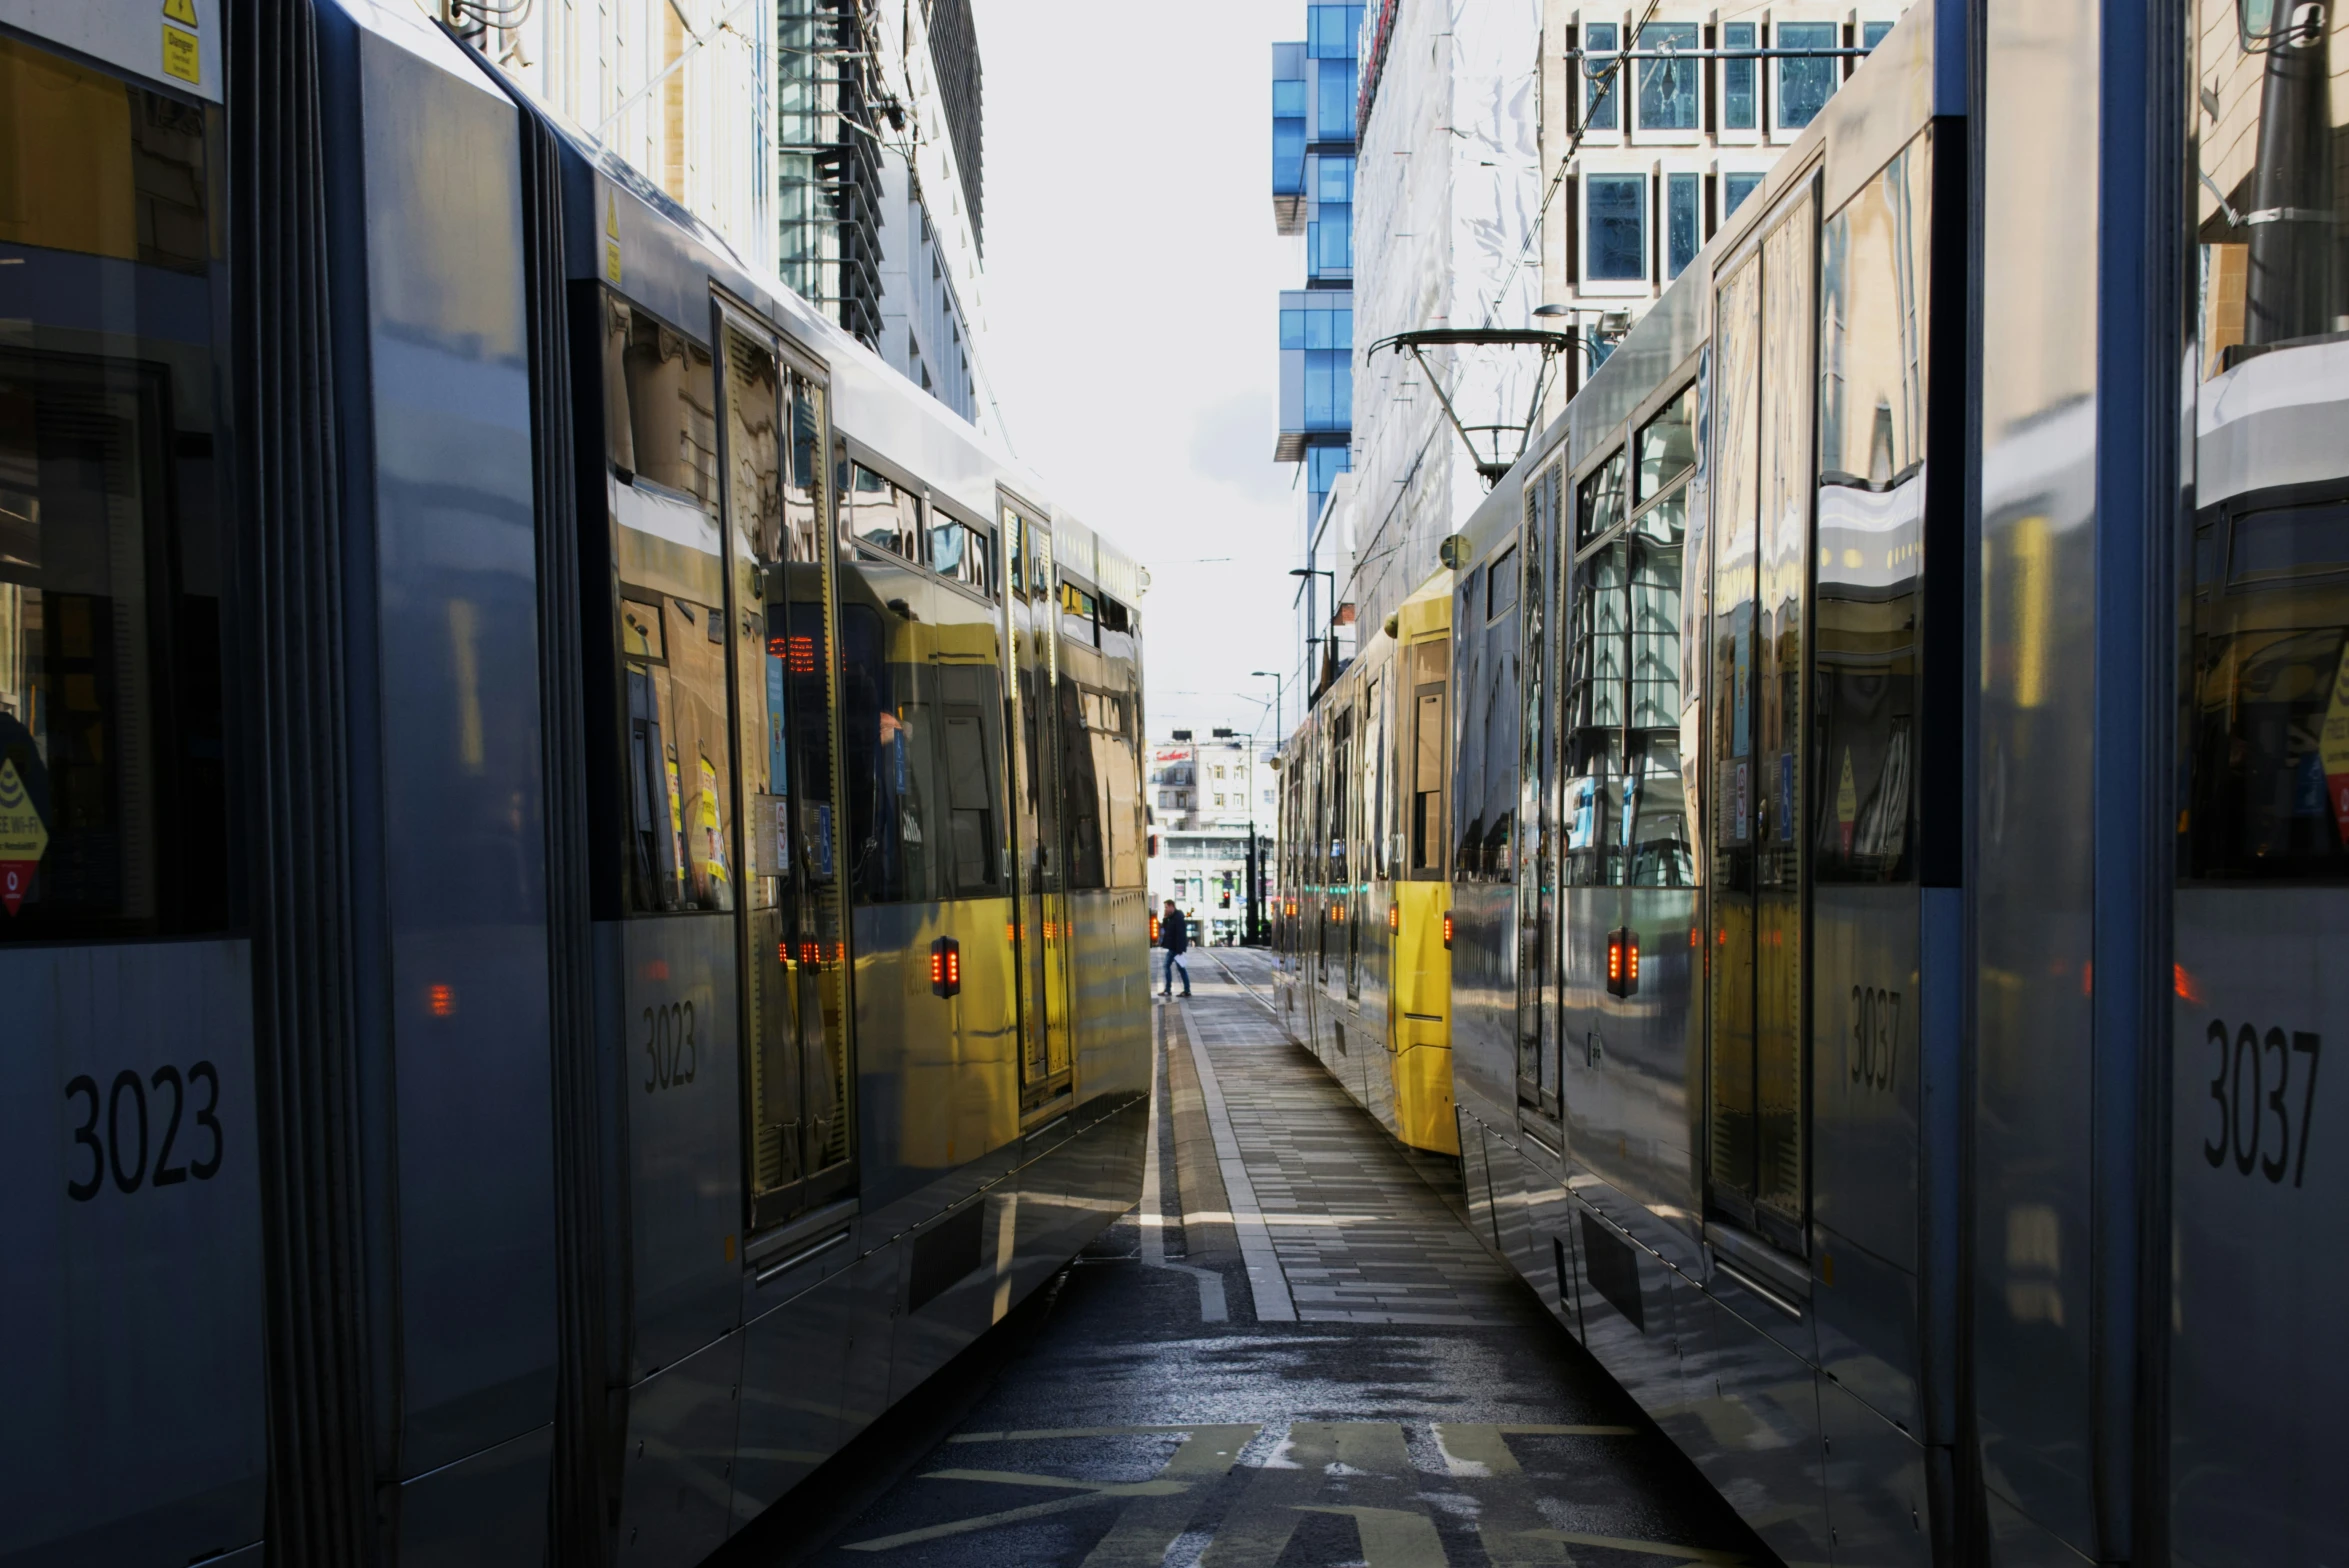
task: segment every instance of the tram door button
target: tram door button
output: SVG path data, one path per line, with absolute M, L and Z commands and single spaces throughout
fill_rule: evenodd
M 1636 932 L 1628 928 L 1620 928 L 1608 933 L 1606 969 L 1608 994 L 1626 998 L 1638 992 L 1640 955 Z
M 952 997 L 959 994 L 962 980 L 958 939 L 941 936 L 932 942 L 930 958 L 931 987 L 934 995 L 941 997 Z

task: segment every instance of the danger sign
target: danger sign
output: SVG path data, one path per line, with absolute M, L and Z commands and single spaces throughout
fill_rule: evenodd
M 0 759 L 0 904 L 11 917 L 16 914 L 30 887 L 50 837 L 13 760 Z

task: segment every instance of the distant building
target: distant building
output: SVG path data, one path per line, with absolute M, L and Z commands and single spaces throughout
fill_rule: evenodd
M 1151 743 L 1145 793 L 1153 845 L 1148 877 L 1154 914 L 1171 897 L 1183 911 L 1201 945 L 1235 945 L 1246 938 L 1249 830 L 1253 826 L 1259 842 L 1259 896 L 1270 896 L 1269 853 L 1275 839 L 1274 746 L 1253 747 L 1245 737 L 1217 737 L 1201 743 L 1178 731 L 1174 737 Z

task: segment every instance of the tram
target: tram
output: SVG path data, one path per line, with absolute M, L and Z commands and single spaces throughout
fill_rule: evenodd
M 2331 1563 L 2349 1551 L 2337 1409 L 2348 1376 L 2329 1314 L 2349 1253 L 2349 1168 L 2330 1139 L 2349 1089 L 2321 1063 L 2349 1008 L 2334 950 L 2349 927 L 2349 344 L 2334 13 L 2214 0 L 2155 16 L 2071 4 L 1922 0 L 1885 40 L 1445 548 L 1458 564 L 1450 629 L 1451 1055 L 1463 1184 L 1482 1233 L 1788 1563 Z M 1362 838 L 1304 785 L 1283 913 L 1361 875 L 1319 870 L 1322 847 Z M 1291 746 L 1328 753 L 1355 688 L 1341 675 Z
M 697 1563 L 1036 1289 L 1135 1197 L 1150 1076 L 1140 768 L 1143 570 L 959 419 L 728 250 L 630 167 L 540 111 L 408 4 L 366 1 L 0 4 L 0 710 L 1 1331 L 22 1350 L 0 1374 L 0 1563 Z
M 1405 1145 L 1453 1156 L 1459 1152 L 1452 1094 L 1447 819 L 1450 574 L 1445 571 L 1406 599 L 1284 742 L 1281 759 L 1282 879 L 1274 921 L 1274 990 L 1284 1030 L 1311 1050 L 1349 1094 Z

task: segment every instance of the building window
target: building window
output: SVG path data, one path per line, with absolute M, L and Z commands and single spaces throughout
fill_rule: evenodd
M 1757 98 L 1757 60 L 1725 59 L 1722 66 L 1721 122 L 1723 129 L 1751 131 L 1758 127 Z M 1755 23 L 1725 23 L 1722 34 L 1724 50 L 1750 50 L 1756 47 L 1757 30 Z
M 1583 65 L 1586 84 L 1586 124 L 1589 129 L 1611 131 L 1618 127 L 1617 105 L 1620 97 L 1617 77 L 1610 68 L 1616 63 L 1610 58 L 1618 50 L 1621 29 L 1617 24 L 1593 23 L 1584 27 L 1585 46 Z
M 1595 281 L 1637 281 L 1645 279 L 1645 177 L 1633 176 L 1588 176 L 1585 181 L 1586 192 L 1588 276 Z
M 1637 36 L 1640 51 L 1688 51 L 1688 58 L 1641 60 L 1638 69 L 1638 123 L 1641 129 L 1655 131 L 1695 131 L 1699 125 L 1699 77 L 1702 64 L 1695 53 L 1700 45 L 1696 23 L 1662 23 L 1643 26 Z
M 1778 123 L 1782 130 L 1797 130 L 1809 125 L 1834 91 L 1838 76 L 1836 57 L 1824 54 L 1806 58 L 1781 56 L 1778 86 Z M 1781 50 L 1831 50 L 1838 46 L 1838 26 L 1829 22 L 1777 24 L 1775 37 Z
M 1862 24 L 1862 46 L 1870 52 L 1887 36 L 1894 26 L 1891 22 L 1877 21 Z
M 1666 280 L 1676 278 L 1696 256 L 1701 244 L 1701 185 L 1699 176 L 1692 173 L 1674 173 L 1666 175 Z
M 1306 84 L 1302 78 L 1286 79 L 1276 78 L 1273 83 L 1273 190 L 1276 195 L 1297 195 L 1303 192 L 1306 141 Z
M 1726 221 L 1763 182 L 1765 174 L 1732 172 L 1723 175 L 1723 220 Z

